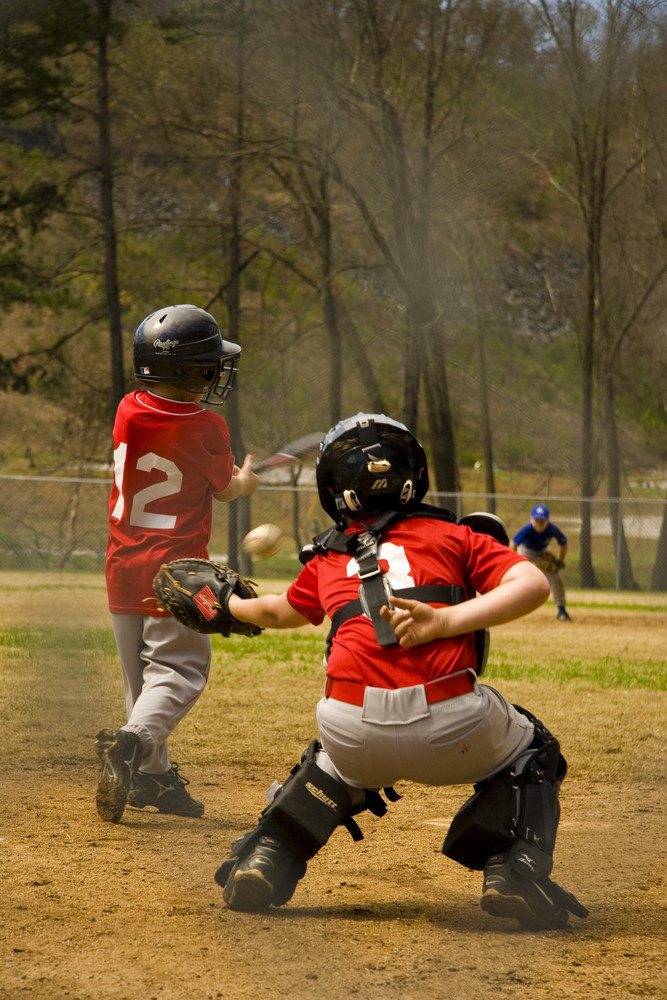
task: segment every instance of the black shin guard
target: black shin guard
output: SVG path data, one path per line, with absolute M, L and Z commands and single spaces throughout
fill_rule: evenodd
M 344 786 L 314 763 L 320 743 L 313 741 L 260 817 L 256 828 L 233 842 L 229 856 L 216 871 L 215 879 L 222 888 L 226 900 L 232 908 L 245 909 L 259 908 L 256 893 L 260 890 L 262 905 L 280 906 L 291 898 L 299 880 L 306 872 L 307 863 L 326 843 L 337 826 L 347 822 L 352 809 L 351 799 Z M 258 880 L 264 883 L 258 890 Z M 249 897 L 244 899 L 244 890 Z
M 315 763 L 315 757 L 320 745 L 314 740 L 301 757 L 301 763 L 294 768 L 269 805 L 262 813 L 259 822 L 264 832 L 276 837 L 290 849 L 295 856 L 305 861 L 313 857 L 326 843 L 336 827 L 340 825 L 351 812 L 352 804 L 351 798 L 344 786 Z
M 362 803 L 354 804 L 346 788 L 341 782 L 318 766 L 315 759 L 321 745 L 314 740 L 262 813 L 255 829 L 238 838 L 232 845 L 229 856 L 216 871 L 215 880 L 222 887 L 225 900 L 234 909 L 255 909 L 270 905 L 278 906 L 290 900 L 298 881 L 306 872 L 307 863 L 327 842 L 337 826 L 344 825 L 355 841 L 364 837 L 352 816 L 367 809 L 377 816 L 383 816 L 388 806 L 377 791 L 365 790 Z M 383 790 L 390 802 L 401 798 L 392 788 Z
M 532 744 L 510 767 L 491 778 L 476 785 L 474 793 L 455 815 L 441 851 L 447 856 L 468 868 L 481 870 L 490 856 L 510 851 L 513 858 L 529 866 L 535 875 L 548 876 L 551 870 L 559 816 L 558 789 L 567 769 L 556 738 L 537 720 L 526 711 L 514 706 L 534 722 L 535 734 Z

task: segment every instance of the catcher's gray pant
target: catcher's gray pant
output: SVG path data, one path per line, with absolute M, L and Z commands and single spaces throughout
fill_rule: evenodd
M 366 688 L 363 708 L 325 697 L 317 705 L 317 718 L 323 751 L 318 754 L 317 765 L 353 788 L 378 789 L 391 786 L 401 779 L 428 785 L 444 786 L 479 782 L 506 768 L 533 740 L 533 726 L 527 717 L 516 711 L 503 695 L 490 686 L 475 684 L 475 691 L 428 705 L 422 685 L 395 690 Z
M 211 656 L 210 635 L 195 632 L 169 617 L 112 614 L 111 619 L 122 668 L 128 722 L 121 728 L 134 732 L 141 739 L 143 750 L 141 770 L 154 774 L 164 774 L 170 767 L 167 738 L 201 695 L 208 679 Z
M 560 571 L 552 573 L 541 570 L 544 574 L 550 586 L 552 598 L 555 604 L 559 607 L 566 605 L 566 599 L 564 583 Z M 528 559 L 532 562 L 536 564 L 543 553 L 526 547 L 520 544 L 517 548 L 517 552 Z

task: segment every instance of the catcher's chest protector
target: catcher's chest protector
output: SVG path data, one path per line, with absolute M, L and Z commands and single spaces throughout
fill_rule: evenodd
M 388 603 L 392 590 L 379 565 L 377 554 L 383 531 L 394 521 L 411 517 L 430 517 L 456 524 L 455 516 L 446 510 L 425 505 L 411 513 L 389 511 L 379 518 L 363 534 L 347 535 L 339 529 L 330 529 L 315 538 L 312 550 L 301 554 L 302 561 L 327 550 L 349 554 L 355 558 L 359 566 L 360 586 L 358 599 L 349 602 L 334 613 L 326 643 L 328 657 L 335 634 L 342 623 L 360 614 L 366 615 L 372 622 L 378 643 L 386 647 L 398 645 L 395 633 L 390 624 L 381 617 L 380 608 Z M 395 596 L 422 601 L 452 605 L 465 601 L 470 596 L 461 585 L 430 584 L 397 590 Z M 477 663 L 476 670 L 478 676 L 482 675 L 488 656 L 488 630 L 478 630 L 475 634 L 475 642 Z

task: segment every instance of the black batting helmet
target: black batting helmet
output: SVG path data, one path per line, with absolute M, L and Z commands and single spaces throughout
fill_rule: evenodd
M 241 353 L 240 345 L 223 340 L 220 329 L 214 317 L 204 310 L 191 304 L 178 304 L 159 309 L 144 319 L 137 329 L 134 339 L 134 356 L 135 378 L 143 385 L 164 384 L 173 385 L 194 393 L 204 393 L 204 402 L 219 405 L 225 401 L 234 384 L 237 369 L 235 364 Z

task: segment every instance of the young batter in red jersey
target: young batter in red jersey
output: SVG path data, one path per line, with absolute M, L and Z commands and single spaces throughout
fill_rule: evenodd
M 215 876 L 230 909 L 257 910 L 289 901 L 310 860 L 340 823 L 350 828 L 350 817 L 367 807 L 381 815 L 387 806 L 377 793 L 403 779 L 429 785 L 475 784 L 475 794 L 456 816 L 442 851 L 463 865 L 484 871 L 482 907 L 491 914 L 542 927 L 564 926 L 569 914 L 588 915 L 573 895 L 550 879 L 558 815 L 557 790 L 567 768 L 557 740 L 529 711 L 510 704 L 498 691 L 477 681 L 484 665 L 484 630 L 531 612 L 545 601 L 550 589 L 543 575 L 533 564 L 508 548 L 504 525 L 482 514 L 483 531 L 456 522 L 455 516 L 421 502 L 429 486 L 425 451 L 405 426 L 381 414 L 360 414 L 336 425 L 324 438 L 317 464 L 319 500 L 337 527 L 317 537 L 310 551 L 302 553 L 303 570 L 285 593 L 246 600 L 232 597 L 228 608 L 239 619 L 269 628 L 292 628 L 330 618 L 325 694 L 316 708 L 319 734 L 261 816 L 258 826 L 236 842 Z
M 205 806 L 191 797 L 168 752 L 168 737 L 201 694 L 208 678 L 211 652 L 210 637 L 184 628 L 157 604 L 151 583 L 162 562 L 185 557 L 206 558 L 212 519 L 212 500 L 229 501 L 252 492 L 259 483 L 249 455 L 241 467 L 235 465 L 225 418 L 201 406 L 202 402 L 222 404 L 232 388 L 240 346 L 224 341 L 217 323 L 208 312 L 185 303 L 161 309 L 148 316 L 137 329 L 134 341 L 135 378 L 145 387 L 130 393 L 119 404 L 114 427 L 114 484 L 111 491 L 106 573 L 109 606 L 123 673 L 128 722 L 119 729 L 102 729 L 95 743 L 102 767 L 97 794 L 97 810 L 104 821 L 119 822 L 127 803 L 135 807 L 156 806 L 161 812 L 201 817 Z

